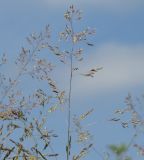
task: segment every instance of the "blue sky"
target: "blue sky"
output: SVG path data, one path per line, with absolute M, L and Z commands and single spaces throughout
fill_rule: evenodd
M 112 143 L 119 143 L 129 141 L 130 137 L 132 134 L 132 129 L 124 129 L 120 126 L 111 124 L 107 121 L 117 106 L 124 106 L 124 100 L 128 93 L 129 92 L 135 96 L 139 96 L 143 93 L 144 77 L 143 71 L 144 65 L 144 18 L 144 0 L 78 0 L 80 1 L 72 0 L 51 0 L 53 1 L 45 0 L 0 0 L 0 55 L 5 51 L 13 62 L 21 47 L 26 44 L 25 37 L 34 32 L 40 32 L 47 24 L 51 24 L 53 33 L 61 31 L 63 29 L 65 22 L 63 16 L 64 12 L 70 4 L 74 4 L 83 11 L 83 19 L 82 26 L 89 26 L 96 29 L 96 35 L 93 39 L 95 45 L 91 48 L 86 48 L 85 58 L 83 62 L 76 65 L 81 69 L 75 73 L 73 81 L 73 103 L 73 113 L 81 113 L 82 110 L 85 111 L 90 107 L 94 108 L 95 112 L 90 120 L 96 124 L 89 128 L 95 136 L 95 142 L 97 149 L 103 152 L 105 151 L 105 145 Z M 67 80 L 66 75 L 68 70 L 69 69 L 63 66 L 59 66 L 57 75 L 59 80 L 58 84 L 66 89 Z M 101 65 L 104 69 L 97 73 L 94 78 L 86 78 L 78 74 Z M 91 157 L 96 156 L 92 152 Z M 60 74 L 64 74 L 61 78 Z

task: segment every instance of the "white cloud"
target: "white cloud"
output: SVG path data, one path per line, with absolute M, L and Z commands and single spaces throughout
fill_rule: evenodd
M 135 87 L 144 84 L 144 76 L 143 72 L 144 64 L 144 45 L 126 46 L 113 43 L 110 44 L 106 44 L 102 45 L 94 51 L 93 55 L 82 64 L 79 72 L 82 73 L 90 69 L 91 68 L 89 67 L 94 68 L 98 66 L 102 66 L 104 70 L 97 72 L 94 78 L 81 76 L 77 73 L 74 79 L 73 83 L 74 87 L 73 92 L 78 94 L 86 92 L 89 94 L 89 93 L 94 92 L 96 93 L 108 91 L 114 91 L 131 87 Z

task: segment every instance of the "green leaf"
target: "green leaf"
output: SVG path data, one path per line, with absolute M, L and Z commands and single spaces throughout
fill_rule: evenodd
M 109 149 L 117 155 L 120 155 L 127 151 L 127 146 L 124 144 L 119 145 L 115 145 L 111 144 L 113 145 L 109 145 Z

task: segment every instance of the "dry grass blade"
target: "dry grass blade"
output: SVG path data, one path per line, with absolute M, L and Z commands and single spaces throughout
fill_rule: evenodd
M 94 110 L 95 109 L 90 109 L 90 110 L 80 116 L 80 120 L 83 120 L 84 119 L 91 114 Z
M 8 111 L 0 112 L 0 120 L 7 120 L 20 119 L 24 119 L 24 116 L 22 111 L 15 109 L 11 109 L 13 108 L 6 110 Z
M 14 150 L 15 148 L 14 146 L 12 149 L 8 150 L 6 154 L 3 159 L 3 160 L 7 160 L 7 159 Z
M 120 121 L 120 118 L 113 118 L 108 121 L 116 121 L 114 122 L 119 121 Z
M 33 147 L 32 149 L 36 151 L 36 153 L 40 155 L 42 159 L 47 160 L 47 159 L 38 149 Z
M 103 69 L 103 67 L 99 67 L 99 68 L 89 70 L 87 73 L 81 74 L 81 75 L 89 77 L 95 77 L 93 76 L 97 73 L 95 72 L 99 72 L 98 71 Z
M 14 145 L 15 143 L 15 147 L 16 145 L 18 149 L 18 154 L 20 154 L 22 152 L 27 154 L 30 155 L 30 154 L 29 150 L 25 149 L 22 144 L 14 141 L 15 140 L 9 139 Z
M 78 155 L 74 156 L 73 155 L 73 160 L 79 160 L 85 156 L 86 155 L 88 155 L 86 154 L 90 151 L 89 150 L 93 145 L 94 144 L 90 144 L 89 146 L 82 149 Z

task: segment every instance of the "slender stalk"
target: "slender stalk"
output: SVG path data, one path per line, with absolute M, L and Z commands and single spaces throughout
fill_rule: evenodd
M 69 88 L 68 103 L 68 120 L 67 118 L 68 122 L 68 126 L 67 137 L 67 160 L 71 159 L 70 158 L 71 144 L 71 136 L 70 132 L 71 128 L 71 105 L 72 91 L 72 87 L 73 71 L 73 58 L 74 44 L 73 40 L 74 32 L 72 20 L 72 19 L 71 17 L 70 24 L 72 33 L 71 36 L 72 43 L 72 47 L 70 55 L 70 73 L 69 84 Z

